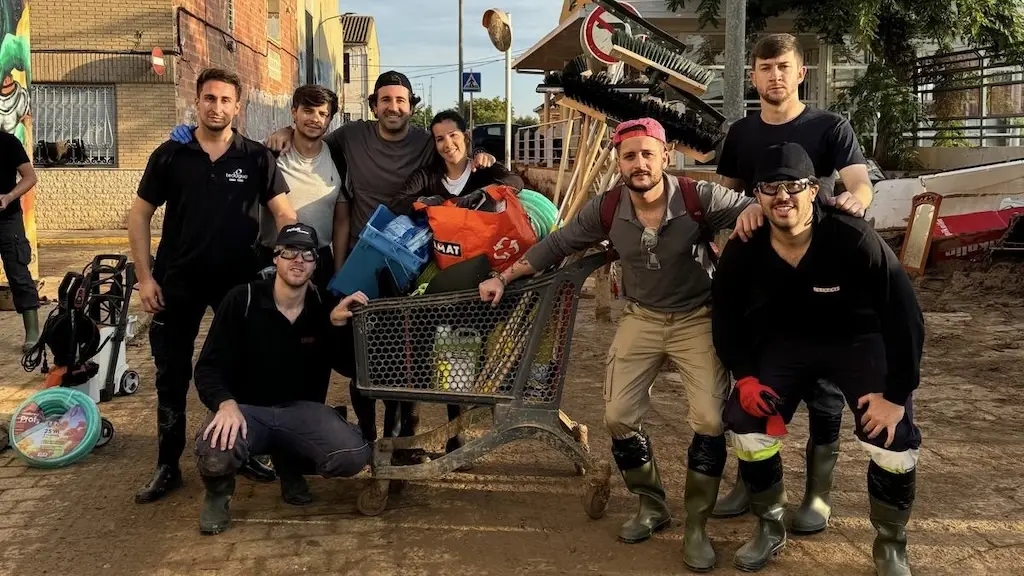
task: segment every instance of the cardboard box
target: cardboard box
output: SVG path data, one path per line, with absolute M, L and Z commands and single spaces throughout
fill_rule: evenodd
M 952 259 L 971 259 L 985 254 L 993 243 L 1001 238 L 1009 226 L 1011 217 L 1017 214 L 1024 214 L 1024 207 L 1017 207 L 996 211 L 986 211 L 973 213 L 938 217 L 933 231 L 930 262 L 939 262 Z

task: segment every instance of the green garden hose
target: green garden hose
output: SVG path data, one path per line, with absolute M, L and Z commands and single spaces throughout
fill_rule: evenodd
M 535 232 L 539 240 L 546 236 L 549 231 L 553 229 L 556 221 L 558 209 L 551 201 L 541 194 L 532 190 L 524 189 L 517 194 L 519 200 L 530 219 Z
M 59 468 L 79 461 L 90 453 L 100 438 L 103 422 L 95 402 L 87 395 L 77 390 L 68 388 L 54 387 L 37 392 L 19 405 L 12 415 L 10 423 L 10 444 L 14 451 L 31 466 L 43 468 Z

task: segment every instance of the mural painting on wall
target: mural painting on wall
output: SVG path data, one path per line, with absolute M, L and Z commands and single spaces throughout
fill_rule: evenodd
M 31 158 L 32 132 L 29 89 L 31 78 L 30 61 L 29 8 L 28 0 L 0 0 L 0 129 L 13 134 L 22 142 Z M 29 267 L 33 278 L 38 278 L 38 267 L 34 210 L 35 206 L 35 190 L 21 197 L 26 234 L 32 247 L 32 260 Z M 0 283 L 6 284 L 6 277 L 0 268 Z

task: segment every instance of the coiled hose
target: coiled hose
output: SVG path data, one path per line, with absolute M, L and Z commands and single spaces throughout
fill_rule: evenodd
M 535 191 L 524 189 L 519 192 L 517 196 L 529 218 L 532 226 L 537 236 L 538 241 L 542 239 L 555 227 L 558 209 L 547 197 Z
M 10 444 L 14 451 L 31 466 L 42 468 L 57 468 L 73 464 L 88 455 L 96 445 L 100 437 L 103 424 L 98 407 L 88 395 L 70 388 L 49 388 L 36 393 L 23 402 L 13 413 L 10 424 Z M 44 444 L 37 443 L 40 437 L 39 433 L 28 435 L 24 430 L 20 436 L 16 436 L 15 431 L 19 416 L 25 411 L 26 418 L 30 415 L 28 411 L 34 404 L 44 415 L 44 422 L 49 421 L 51 427 L 67 412 L 76 407 L 81 407 L 85 421 L 84 437 L 76 441 L 74 430 L 69 430 L 65 433 L 47 430 Z

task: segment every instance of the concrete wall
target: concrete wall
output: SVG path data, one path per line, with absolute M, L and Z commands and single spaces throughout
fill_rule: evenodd
M 36 221 L 39 230 L 115 230 L 126 229 L 128 211 L 133 201 L 143 171 L 136 169 L 38 169 Z M 153 228 L 162 227 L 163 208 L 159 208 L 153 219 Z
M 919 160 L 923 168 L 927 170 L 952 170 L 985 164 L 1015 160 L 1024 158 L 1024 146 L 1020 147 L 953 148 L 935 147 L 927 147 L 919 148 Z

